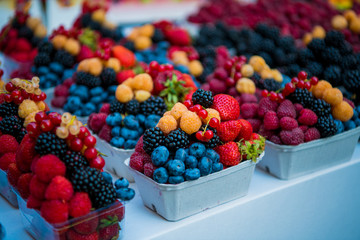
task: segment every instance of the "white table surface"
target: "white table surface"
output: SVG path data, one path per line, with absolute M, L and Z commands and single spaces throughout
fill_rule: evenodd
M 360 144 L 358 144 L 351 161 L 331 168 L 289 181 L 279 180 L 256 168 L 247 196 L 208 210 L 177 222 L 168 222 L 144 206 L 139 193 L 127 206 L 126 213 L 125 240 L 132 239 L 266 239 L 271 239 L 296 239 L 360 239 Z M 5 239 L 32 239 L 24 230 L 21 221 L 20 212 L 9 205 L 4 199 L 0 197 L 0 222 L 5 226 L 7 233 Z

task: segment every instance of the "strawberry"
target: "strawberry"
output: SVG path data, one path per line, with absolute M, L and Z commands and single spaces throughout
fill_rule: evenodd
M 234 142 L 229 142 L 215 148 L 215 150 L 220 156 L 220 162 L 226 166 L 233 166 L 239 164 L 240 162 L 241 155 L 239 151 L 238 145 Z
M 182 80 L 186 83 L 182 85 L 185 87 L 188 87 L 192 89 L 194 91 L 198 90 L 197 89 L 197 86 L 195 84 L 193 79 L 190 75 L 186 74 L 182 74 L 183 78 L 182 76 Z
M 96 233 L 97 227 L 99 224 L 99 220 L 96 214 L 91 214 L 91 217 L 87 218 L 87 220 L 80 223 L 74 226 L 74 228 L 77 233 L 84 234 Z
M 24 172 L 29 172 L 31 167 L 32 160 L 33 160 L 36 154 L 35 150 L 36 140 L 32 139 L 30 135 L 26 134 L 19 146 L 17 151 L 16 158 L 16 162 L 19 169 Z
M 25 173 L 20 176 L 17 183 L 17 189 L 19 192 L 22 198 L 27 199 L 29 197 L 30 193 L 29 187 L 31 179 L 32 179 L 33 175 L 32 173 Z
M 120 84 L 122 83 L 129 78 L 135 77 L 135 74 L 133 70 L 131 69 L 127 70 L 124 70 L 117 73 L 116 78 L 118 83 Z
M 117 239 L 119 234 L 120 227 L 118 223 L 105 227 L 101 228 L 101 224 L 100 226 L 99 235 L 100 239 L 105 240 Z
M 247 120 L 241 119 L 239 121 L 241 124 L 242 125 L 241 130 L 239 134 L 236 139 L 236 141 L 239 141 L 243 139 L 246 140 L 250 140 L 253 132 L 253 130 L 252 126 Z
M 165 33 L 165 35 L 169 42 L 173 45 L 183 46 L 190 45 L 191 43 L 191 38 L 189 34 L 186 30 L 179 28 L 174 28 L 167 30 Z
M 77 232 L 72 229 L 70 229 L 66 234 L 68 240 L 96 240 L 100 239 L 99 236 L 100 235 L 96 232 L 94 232 L 90 234 L 81 234 Z
M 226 142 L 233 141 L 239 134 L 241 130 L 242 126 L 241 122 L 238 120 L 229 120 L 231 121 L 221 122 L 219 127 L 217 129 L 217 133 L 220 138 L 221 141 Z
M 12 186 L 16 187 L 17 185 L 18 180 L 22 173 L 21 172 L 17 167 L 16 163 L 10 163 L 7 172 L 7 177 L 9 181 Z
M 240 114 L 240 107 L 236 99 L 228 95 L 224 94 L 219 94 L 214 96 L 214 99 L 212 107 L 213 108 L 219 112 L 222 121 L 233 120 L 239 119 L 238 118 Z
M 0 159 L 0 169 L 4 170 L 5 171 L 10 167 L 8 166 L 12 163 L 16 163 L 15 162 L 16 153 L 12 152 L 8 152 L 3 155 L 2 156 Z
M 0 147 L 1 145 L 0 151 L 0 155 L 10 152 L 15 152 L 17 149 L 19 144 L 18 143 L 14 137 L 10 135 L 6 134 L 0 137 Z
M 129 68 L 135 65 L 136 59 L 134 53 L 126 48 L 122 46 L 119 45 L 112 48 L 112 55 L 120 61 L 122 67 L 123 66 L 125 68 Z

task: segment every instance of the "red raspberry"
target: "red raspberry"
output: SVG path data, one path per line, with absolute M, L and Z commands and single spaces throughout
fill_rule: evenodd
M 261 124 L 262 126 L 262 121 L 258 119 L 247 119 L 247 120 L 251 125 L 253 129 L 253 132 L 258 132 L 260 128 Z
M 144 159 L 142 155 L 140 153 L 136 152 L 132 154 L 130 158 L 130 164 L 129 162 L 130 167 L 138 171 L 143 173 L 144 171 Z
M 34 175 L 32 179 L 31 180 L 29 188 L 30 192 L 30 194 L 34 197 L 39 200 L 43 200 L 45 198 L 45 194 L 48 184 L 41 181 L 39 179 L 37 175 Z
M 35 148 L 36 142 L 36 140 L 31 138 L 30 135 L 26 134 L 19 146 L 17 150 L 16 159 L 17 166 L 20 170 L 24 172 L 28 172 L 30 171 L 32 162 L 36 154 Z
M 304 135 L 303 131 L 299 128 L 296 128 L 290 131 L 284 130 L 283 129 L 280 133 L 280 137 L 282 142 L 287 145 L 298 145 L 304 142 Z
M 143 148 L 143 136 L 141 136 L 137 143 L 135 147 L 135 152 L 144 153 L 145 153 L 144 149 Z
M 75 218 L 76 217 L 84 216 L 90 212 L 92 205 L 91 206 L 91 201 L 87 193 L 83 192 L 77 192 L 71 199 L 69 205 L 69 215 Z
M 21 172 L 17 167 L 16 163 L 10 163 L 7 172 L 7 177 L 9 181 L 12 186 L 16 187 L 17 185 L 18 180 L 22 173 Z
M 269 111 L 276 111 L 278 106 L 277 102 L 273 101 L 272 101 L 268 98 L 264 98 L 259 101 L 258 115 L 260 117 L 264 117 L 265 114 Z
M 302 111 L 301 109 L 300 116 L 298 118 L 298 122 L 301 124 L 309 126 L 311 126 L 317 123 L 318 118 L 317 116 L 312 110 L 308 109 L 303 109 Z
M 66 202 L 59 200 L 49 200 L 51 201 L 46 201 L 42 203 L 41 210 L 41 216 L 47 221 L 50 223 L 60 223 L 64 222 L 68 220 L 68 205 Z
M 10 152 L 15 152 L 17 149 L 19 145 L 15 138 L 16 137 L 10 136 L 12 135 L 5 134 L 0 137 L 0 155 Z
M 108 103 L 104 103 L 101 108 L 99 112 L 101 113 L 110 114 L 110 104 Z
M 251 118 L 255 118 L 257 115 L 258 107 L 260 106 L 256 103 L 245 103 L 241 105 L 241 111 L 240 111 L 243 118 L 247 119 Z
M 36 166 L 35 167 L 35 173 L 41 181 L 46 182 L 50 182 L 54 177 L 59 176 L 64 176 L 65 174 L 66 169 L 65 165 L 59 158 L 54 155 L 49 154 L 49 155 L 42 156 L 37 162 Z
M 270 139 L 275 133 L 275 131 L 271 130 L 266 130 L 264 126 L 265 125 L 261 125 L 259 129 L 258 134 L 259 134 L 266 138 L 266 139 Z
M 28 199 L 27 200 L 27 207 L 31 209 L 35 209 L 40 210 L 42 204 L 42 200 L 40 200 L 31 195 L 30 195 Z
M 305 109 L 304 108 L 301 104 L 297 103 L 295 103 L 294 106 L 297 116 L 297 118 L 300 114 L 301 110 Z
M 349 104 L 352 108 L 355 108 L 355 106 L 354 102 L 353 102 L 350 100 L 344 97 L 343 100 Z
M 66 201 L 70 200 L 74 192 L 71 182 L 64 177 L 60 176 L 55 176 L 51 181 L 46 190 L 45 195 L 46 200 L 66 200 Z
M 265 114 L 264 118 L 263 123 L 264 121 L 264 128 L 267 130 L 274 130 L 278 128 L 279 128 L 279 120 L 276 113 L 273 111 L 269 111 Z
M 56 108 L 63 108 L 63 107 L 67 101 L 67 97 L 62 96 L 60 97 L 54 97 L 51 101 L 51 106 L 52 106 Z
M 317 128 L 312 127 L 314 128 L 310 128 L 305 132 L 304 137 L 305 142 L 307 142 L 315 140 L 320 138 L 321 137 L 320 133 Z
M 242 104 L 247 103 L 258 103 L 258 100 L 256 96 L 252 94 L 243 93 L 240 97 L 241 101 Z
M 308 129 L 309 127 L 305 125 L 300 125 L 299 127 L 303 132 L 304 134 Z
M 110 142 L 112 137 L 111 134 L 111 132 L 112 128 L 106 124 L 102 127 L 102 128 L 98 135 L 99 135 L 99 137 L 107 142 Z
M 280 137 L 276 135 L 273 135 L 270 139 L 270 141 L 276 144 L 277 144 L 281 145 L 282 143 Z
M 27 199 L 29 197 L 30 193 L 29 187 L 30 183 L 31 180 L 33 176 L 32 173 L 25 173 L 20 176 L 17 183 L 17 189 L 19 192 L 22 198 Z
M 217 80 L 219 79 L 213 78 L 215 79 L 212 79 L 209 83 L 210 90 L 215 94 L 219 94 L 223 92 L 226 92 L 227 88 L 226 83 L 223 81 Z
M 294 106 L 291 101 L 287 100 L 284 100 L 279 106 L 277 110 L 277 114 L 280 119 L 284 117 L 287 117 L 296 118 L 296 111 Z
M 11 163 L 15 163 L 15 161 L 16 153 L 12 152 L 7 152 L 9 153 L 5 153 L 0 159 L 0 169 L 4 170 L 4 171 L 8 170 L 9 166 Z
M 283 130 L 291 130 L 298 127 L 298 121 L 297 123 L 296 119 L 289 117 L 284 117 L 280 119 L 280 126 L 282 129 Z
M 23 38 L 18 38 L 16 41 L 16 50 L 20 52 L 30 52 L 32 48 L 31 45 L 27 39 Z
M 98 133 L 102 128 L 105 124 L 106 122 L 107 114 L 103 113 L 97 113 L 99 114 L 94 113 L 89 116 L 89 120 L 88 121 L 89 127 L 94 133 Z
M 67 87 L 64 85 L 59 85 L 55 87 L 54 92 L 54 96 L 57 97 L 65 97 L 69 96 L 69 91 L 68 87 Z
M 151 163 L 145 163 L 144 166 L 144 174 L 149 177 L 152 178 L 153 176 L 153 174 L 156 169 L 156 167 Z

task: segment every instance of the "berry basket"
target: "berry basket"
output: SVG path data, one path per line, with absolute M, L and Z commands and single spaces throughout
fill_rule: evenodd
M 215 173 L 205 176 L 193 181 L 187 181 L 176 185 L 170 184 L 159 184 L 152 179 L 137 171 L 129 167 L 129 158 L 124 162 L 131 170 L 145 206 L 151 209 L 164 218 L 169 221 L 177 221 L 216 206 L 247 195 L 248 190 L 255 167 L 256 163 L 249 160 Z M 261 161 L 264 155 L 264 151 L 257 159 L 257 162 Z
M 18 203 L 16 195 L 13 191 L 8 181 L 6 172 L 0 169 L 0 194 L 13 206 L 17 208 L 18 208 Z
M 101 152 L 107 156 L 106 159 L 105 168 L 109 171 L 117 176 L 126 178 L 130 182 L 134 182 L 134 179 L 132 175 L 124 163 L 126 159 L 130 158 L 130 156 L 134 153 L 134 149 L 127 149 L 129 150 L 117 148 L 112 146 L 107 142 L 101 139 L 100 139 L 98 135 L 92 135 L 95 136 L 97 140 L 97 144 L 98 148 Z
M 350 160 L 354 151 L 360 135 L 360 127 L 356 128 L 328 138 L 316 140 L 296 146 L 286 146 L 275 144 L 267 140 L 265 145 L 266 157 L 258 165 L 258 167 L 281 179 L 287 180 L 298 177 L 345 162 Z
M 122 202 L 117 202 L 108 207 L 99 209 L 81 217 L 75 218 L 60 224 L 50 224 L 43 218 L 37 210 L 27 208 L 27 203 L 16 191 L 19 205 L 21 212 L 22 221 L 27 232 L 35 239 L 59 240 L 62 239 L 78 239 L 74 235 L 70 237 L 68 235 L 84 231 L 80 236 L 85 238 L 87 237 L 97 239 L 122 239 L 124 234 L 125 214 L 125 204 Z M 102 238 L 101 233 L 97 234 L 99 227 L 103 224 L 100 218 L 107 218 L 108 216 L 122 218 L 119 222 L 119 235 L 108 238 Z M 88 230 L 91 228 L 95 229 L 95 236 L 91 236 Z

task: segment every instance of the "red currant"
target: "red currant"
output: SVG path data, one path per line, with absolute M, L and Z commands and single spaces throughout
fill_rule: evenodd
M 306 83 L 305 81 L 304 87 L 308 90 L 312 89 L 311 88 L 311 82 L 307 81 Z
M 21 96 L 21 92 L 19 90 L 15 90 L 11 92 L 11 94 L 13 98 L 14 99 L 19 98 L 17 97 Z
M 305 86 L 305 82 L 302 80 L 300 80 L 297 85 L 297 87 L 303 89 Z
M 41 99 L 40 95 L 36 95 L 34 94 L 32 98 L 33 101 L 37 102 L 41 101 Z
M 45 92 L 41 92 L 40 96 L 39 94 L 41 101 L 44 101 L 46 99 L 47 95 L 46 96 Z
M 211 118 L 209 122 L 209 125 L 214 128 L 217 128 L 218 127 L 220 123 L 219 119 L 215 118 Z
M 214 135 L 212 130 L 207 130 L 204 135 L 205 138 L 209 140 L 212 139 Z
M 52 113 L 49 113 L 48 117 L 52 122 L 55 126 L 59 126 L 61 124 L 62 118 L 60 114 L 55 112 L 50 112 Z
M 24 98 L 24 97 L 20 95 L 19 97 L 14 99 L 14 103 L 17 104 L 21 104 L 23 102 Z
M 269 93 L 268 90 L 267 91 L 266 89 L 262 91 L 261 94 L 263 97 L 267 97 Z
M 185 100 L 183 104 L 189 109 L 192 105 L 192 101 L 190 100 Z
M 296 84 L 300 81 L 299 80 L 297 77 L 295 77 L 291 79 L 291 83 Z
M 313 76 L 313 78 L 312 76 L 310 80 L 311 84 L 312 85 L 317 85 L 318 81 L 319 81 L 317 77 Z
M 237 63 L 235 66 L 235 70 L 238 72 L 240 72 L 242 67 L 242 64 L 241 63 Z
M 4 100 L 7 102 L 12 102 L 13 99 L 11 94 L 5 94 L 4 96 Z
M 26 129 L 29 135 L 35 138 L 40 132 L 38 127 L 37 123 L 33 122 L 31 122 L 27 125 Z
M 278 94 L 272 91 L 270 93 L 269 99 L 270 97 L 270 100 L 275 101 L 278 99 Z
M 24 98 L 24 99 L 28 99 L 29 97 L 29 93 L 27 92 L 23 89 L 21 91 L 21 96 L 25 97 Z
M 240 55 L 242 56 L 239 56 L 239 62 L 242 63 L 246 63 L 247 59 L 244 55 Z
M 174 66 L 170 64 L 165 64 L 165 70 L 170 70 L 170 71 L 174 70 Z
M 90 133 L 88 129 L 84 126 L 80 127 L 80 132 L 79 130 L 78 136 L 80 139 L 84 139 L 86 137 L 90 135 Z
M 50 119 L 44 119 L 43 121 L 42 119 L 40 126 L 42 131 L 45 132 L 50 132 L 53 128 L 54 126 Z
M 166 70 L 164 65 L 159 65 L 158 70 L 160 72 L 164 72 Z
M 296 86 L 292 83 L 287 83 L 285 86 L 285 90 L 290 93 L 294 92 L 296 88 Z
M 196 136 L 196 137 L 199 141 L 203 141 L 204 139 L 204 137 L 202 133 L 204 133 L 202 131 L 198 131 L 195 136 Z
M 97 150 L 94 148 L 87 148 L 84 153 L 84 155 L 88 160 L 93 159 L 97 156 Z
M 13 83 L 10 82 L 6 84 L 5 89 L 9 92 L 13 92 L 11 91 L 15 90 L 15 85 L 14 87 Z M 2 71 L 1 68 L 0 71 Z
M 0 70 L 0 77 L 2 77 L 4 73 L 4 72 L 1 68 Z
M 151 70 L 158 70 L 159 67 L 159 63 L 155 61 L 151 61 L 153 62 L 150 62 L 149 67 Z
M 236 81 L 242 78 L 242 76 L 241 72 L 236 72 L 234 75 L 234 80 Z
M 301 80 L 306 80 L 307 78 L 307 73 L 304 71 L 300 71 L 298 74 L 298 79 Z
M 86 146 L 90 148 L 95 146 L 96 144 L 96 138 L 94 136 L 90 135 L 84 138 L 84 143 Z
M 198 112 L 198 116 L 203 119 L 206 119 L 208 115 L 208 112 L 204 109 L 203 109 Z
M 283 102 L 285 99 L 284 95 L 282 94 L 284 93 L 278 93 L 278 99 L 277 99 L 279 103 Z
M 227 78 L 226 78 L 225 82 L 228 87 L 232 87 L 235 86 L 235 82 L 236 83 L 234 79 L 229 77 Z
M 44 120 L 47 119 L 47 116 L 45 112 L 43 111 L 36 113 L 35 117 L 35 121 L 38 123 L 41 123 L 43 119 Z
M 195 112 L 198 113 L 201 109 L 202 111 L 202 106 L 199 104 L 197 104 L 193 106 Z
M 105 165 L 105 160 L 100 156 L 96 156 L 95 158 L 91 159 L 90 163 L 90 167 L 95 168 L 99 170 L 101 170 Z
M 224 68 L 228 71 L 230 71 L 233 65 L 233 64 L 231 60 L 230 60 L 226 61 L 226 62 L 224 66 Z
M 81 139 L 79 138 L 76 138 L 72 139 L 70 143 L 70 147 L 73 151 L 77 151 L 78 152 L 82 150 L 84 144 L 83 143 Z

